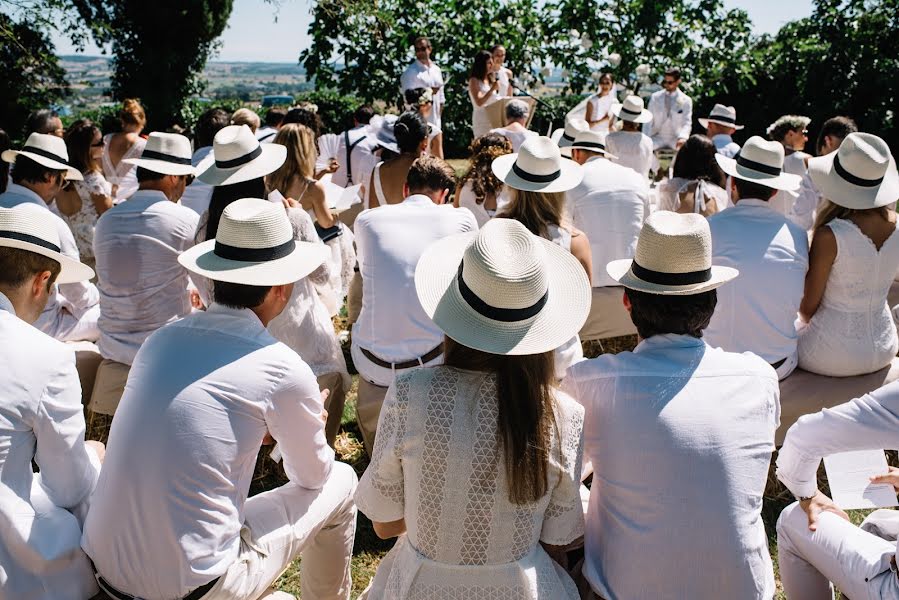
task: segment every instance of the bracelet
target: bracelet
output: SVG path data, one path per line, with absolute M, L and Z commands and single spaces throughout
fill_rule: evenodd
M 812 500 L 813 499 L 818 495 L 819 492 L 820 491 L 816 489 L 812 495 L 808 497 L 802 497 L 798 496 L 796 497 L 799 502 L 803 502 Z

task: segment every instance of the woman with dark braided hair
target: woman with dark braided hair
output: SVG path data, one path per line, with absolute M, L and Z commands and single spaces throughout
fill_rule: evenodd
M 468 170 L 459 181 L 454 198 L 454 206 L 468 208 L 474 215 L 480 228 L 495 215 L 498 209 L 508 201 L 503 184 L 492 172 L 491 165 L 494 159 L 500 156 L 512 153 L 512 143 L 504 136 L 494 132 L 472 141 L 469 149 L 471 157 Z

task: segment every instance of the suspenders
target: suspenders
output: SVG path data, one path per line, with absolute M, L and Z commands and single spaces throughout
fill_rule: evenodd
M 347 175 L 348 185 L 353 185 L 353 180 L 351 162 L 350 160 L 352 151 L 360 142 L 367 138 L 366 133 L 361 136 L 351 144 L 349 137 L 349 132 L 348 130 L 344 132 L 346 152 L 346 157 Z

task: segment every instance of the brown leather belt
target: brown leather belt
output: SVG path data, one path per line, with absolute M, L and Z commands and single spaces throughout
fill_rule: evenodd
M 359 349 L 364 356 L 373 363 L 381 367 L 397 370 L 406 369 L 419 366 L 431 361 L 440 356 L 444 352 L 442 343 L 418 358 L 394 363 L 381 359 L 368 350 L 360 346 Z

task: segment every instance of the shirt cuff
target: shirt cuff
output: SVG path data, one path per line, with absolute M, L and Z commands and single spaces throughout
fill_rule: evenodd
M 776 476 L 790 491 L 797 498 L 806 498 L 815 495 L 817 488 L 817 472 L 820 461 L 820 457 L 813 458 L 800 456 L 796 453 L 784 452 L 785 448 L 782 448 L 777 460 Z

